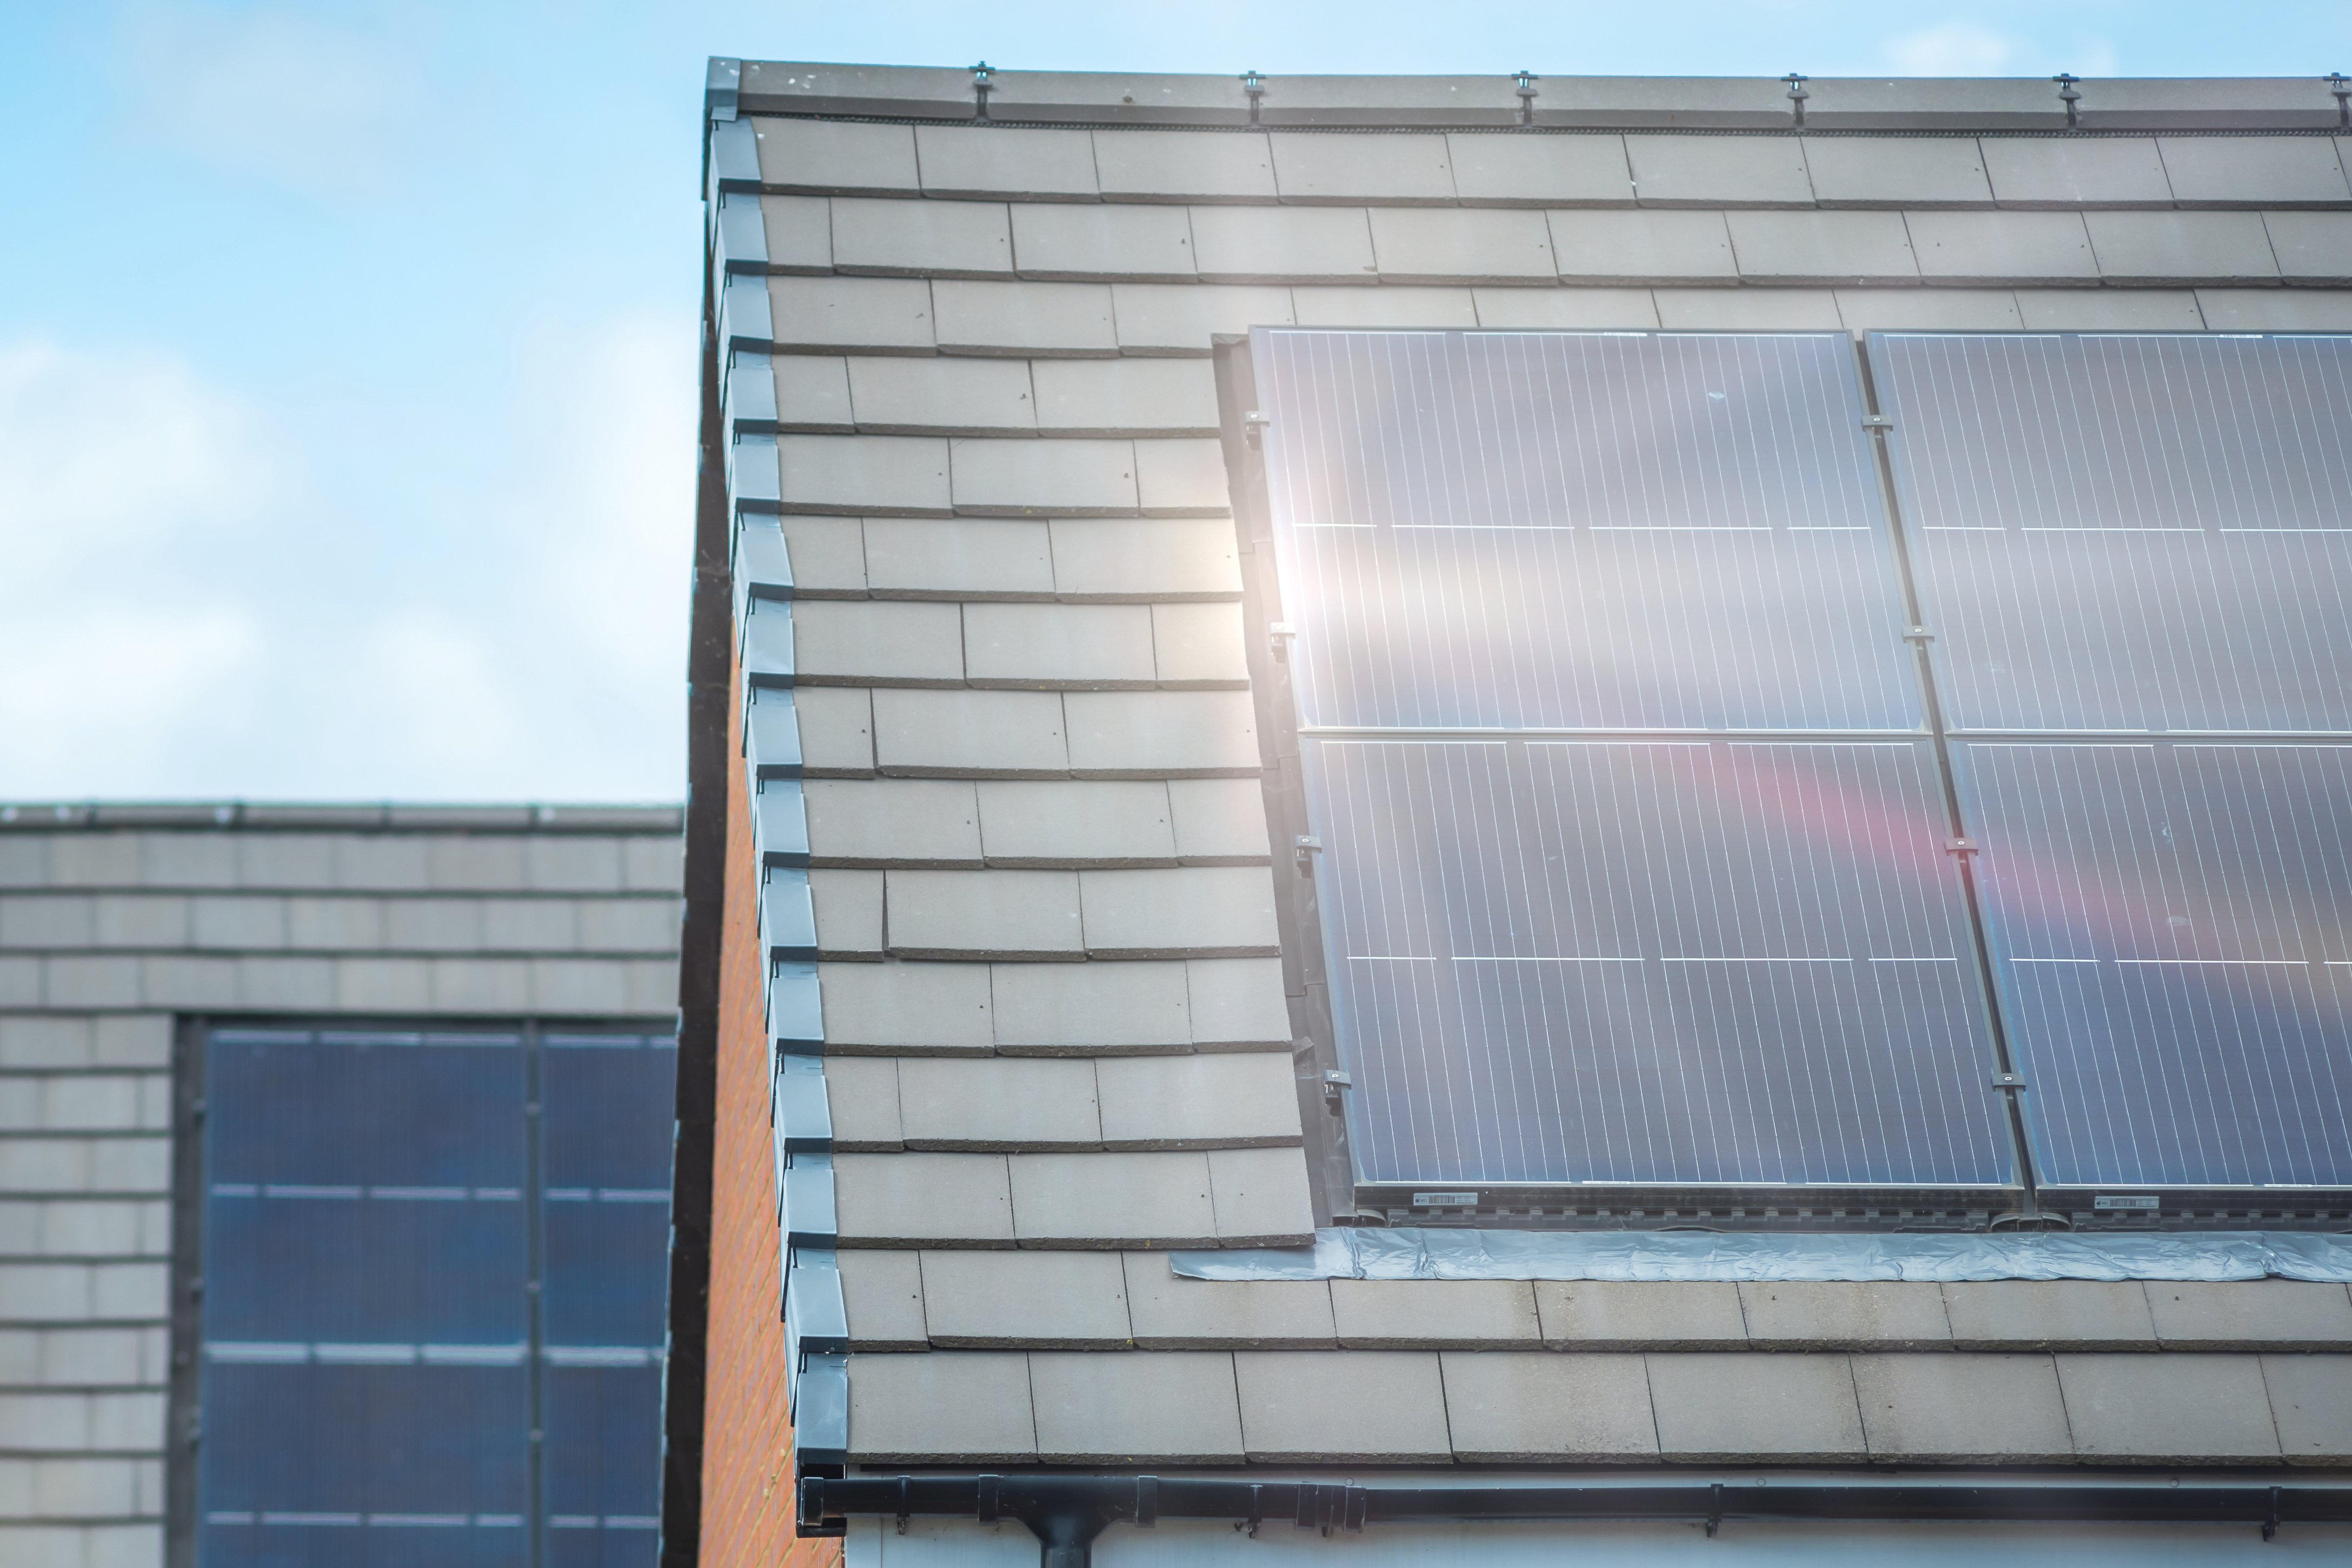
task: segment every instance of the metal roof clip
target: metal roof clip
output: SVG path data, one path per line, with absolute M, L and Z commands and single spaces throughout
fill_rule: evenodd
M 1243 431 L 1246 443 L 1254 448 L 1260 447 L 1263 433 L 1272 425 L 1269 414 L 1257 410 L 1248 410 L 1242 415 Z
M 1322 1091 L 1328 1112 L 1336 1118 L 1344 1114 L 1342 1097 L 1343 1092 L 1352 1089 L 1352 1078 L 1348 1072 L 1339 1069 L 1327 1069 L 1322 1076 Z
M 1930 629 L 1924 626 L 1914 626 L 1906 628 L 1902 635 L 1903 640 L 1923 644 L 1934 640 L 1935 635 Z
M 2022 1075 L 2015 1073 L 1995 1073 L 1990 1076 L 1990 1085 L 1997 1089 L 2024 1090 L 2031 1087 Z
M 971 68 L 976 101 L 975 119 L 984 121 L 989 119 L 988 97 L 992 89 L 993 69 L 982 59 Z
M 1861 426 L 1866 430 L 1881 431 L 1894 429 L 1895 421 L 1891 416 L 1880 415 L 1864 415 L 1861 419 Z
M 1948 841 L 1946 847 L 1948 853 L 1958 858 L 1965 858 L 1978 854 L 1980 848 L 1974 841 L 1966 837 L 1957 837 Z
M 1810 79 L 1804 74 L 1792 72 L 1785 75 L 1781 79 L 1788 84 L 1787 95 L 1791 103 L 1792 130 L 1801 131 L 1806 130 L 1806 101 L 1810 95 L 1804 85 Z
M 2080 130 L 2079 112 L 2079 101 L 2083 96 L 2075 87 L 2081 79 L 2071 73 L 2062 72 L 2050 79 L 2060 87 L 2059 96 L 2064 105 L 2067 130 Z
M 2338 129 L 2352 130 L 2352 84 L 2341 71 L 2333 71 L 2326 79 L 2330 84 L 2330 90 L 2338 106 Z
M 1524 126 L 1532 126 L 1534 122 L 1534 100 L 1539 95 L 1533 84 L 1539 79 L 1530 71 L 1522 68 L 1516 75 L 1516 94 L 1520 100 L 1519 123 Z
M 1302 875 L 1312 875 L 1312 857 L 1320 854 L 1324 847 L 1318 837 L 1301 835 L 1295 837 L 1295 858 Z
M 1275 622 L 1270 625 L 1268 630 L 1271 651 L 1276 660 L 1286 662 L 1288 654 L 1288 643 L 1298 636 L 1293 624 L 1285 622 Z
M 1249 100 L 1249 124 L 1253 129 L 1260 127 L 1261 102 L 1265 90 L 1265 77 L 1254 68 L 1242 73 L 1240 79 Z

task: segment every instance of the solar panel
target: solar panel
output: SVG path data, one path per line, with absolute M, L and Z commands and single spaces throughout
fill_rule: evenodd
M 2352 746 L 2169 742 L 1971 742 L 1959 749 L 1971 816 L 1981 824 L 1987 914 L 2013 1051 L 2033 1087 L 2026 1097 L 2037 1168 L 2050 1184 L 2222 1186 L 2352 1184 Z
M 2006 1137 L 1987 1077 L 1993 1064 L 1958 880 L 1945 854 L 1935 762 L 1925 742 L 1803 742 L 1310 741 L 1305 745 L 1310 816 L 1326 840 L 1322 896 L 1335 1011 L 1359 1105 L 1353 1131 L 1364 1181 L 1977 1184 L 2010 1180 Z
M 1288 620 L 1301 629 L 1295 676 L 1304 724 L 1329 726 L 1915 730 L 1919 703 L 1902 640 L 1904 617 L 1850 351 L 1843 335 L 1259 331 L 1253 351 L 1270 421 L 1265 447 Z
M 2352 691 L 2338 676 L 2352 664 L 2352 337 L 1876 334 L 1869 348 L 1881 402 L 1894 419 L 1898 487 L 1948 719 L 1960 729 L 2073 731 L 2352 731 Z

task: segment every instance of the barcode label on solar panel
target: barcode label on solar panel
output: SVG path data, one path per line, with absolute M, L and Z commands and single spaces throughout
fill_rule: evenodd
M 1477 1201 L 1477 1194 L 1474 1192 L 1417 1192 L 1412 1194 L 1412 1205 L 1419 1207 L 1445 1206 L 1475 1206 Z
M 2160 1209 L 2160 1199 L 2153 1195 L 2096 1195 L 2094 1200 L 2094 1209 L 2099 1211 L 2155 1211 Z

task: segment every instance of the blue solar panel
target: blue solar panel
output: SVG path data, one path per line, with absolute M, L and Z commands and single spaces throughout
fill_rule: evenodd
M 1897 479 L 1948 721 L 1960 729 L 2075 731 L 2352 731 L 2352 691 L 2339 676 L 2352 662 L 2352 337 L 1880 334 L 1869 347 L 1881 400 L 1894 418 Z
M 2033 1086 L 2026 1098 L 2038 1171 L 2051 1184 L 2220 1186 L 2352 1184 L 2352 747 L 2312 744 L 1973 742 L 1959 749 L 1971 813 L 1981 824 L 1988 926 L 2017 1059 Z
M 676 1056 L 667 1040 L 636 1036 L 524 1036 L 222 1030 L 208 1039 L 199 1530 L 204 1561 L 215 1563 L 523 1564 L 530 1557 L 530 1430 L 548 1431 L 541 1466 L 548 1562 L 643 1564 L 654 1561 L 671 1097 Z M 531 1207 L 541 1213 L 538 1375 L 532 1363 Z M 531 1170 L 526 1102 L 535 1058 L 542 1110 L 540 1170 Z
M 1906 625 L 1850 349 L 1842 334 L 1726 335 L 1261 331 L 1254 353 L 1270 423 L 1265 443 L 1287 620 L 1300 629 L 1295 672 L 1303 724 L 1349 727 L 1912 730 L 1920 724 L 1917 693 L 1901 640 Z

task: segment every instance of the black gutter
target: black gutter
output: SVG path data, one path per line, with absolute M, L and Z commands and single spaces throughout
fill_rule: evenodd
M 2115 1484 L 1614 1483 L 1449 1487 L 1118 1476 L 982 1476 L 954 1479 L 906 1476 L 802 1479 L 798 1516 L 804 1530 L 856 1516 L 967 1518 L 984 1523 L 1016 1519 L 1039 1537 L 1043 1568 L 1087 1568 L 1092 1541 L 1115 1521 L 1150 1527 L 1161 1519 L 1214 1520 L 1256 1533 L 1268 1526 L 1352 1531 L 1375 1524 L 1483 1521 L 1640 1521 L 1704 1523 L 1710 1537 L 1726 1522 L 2065 1522 L 2249 1524 L 2271 1541 L 2283 1524 L 2352 1522 L 2352 1486 Z

